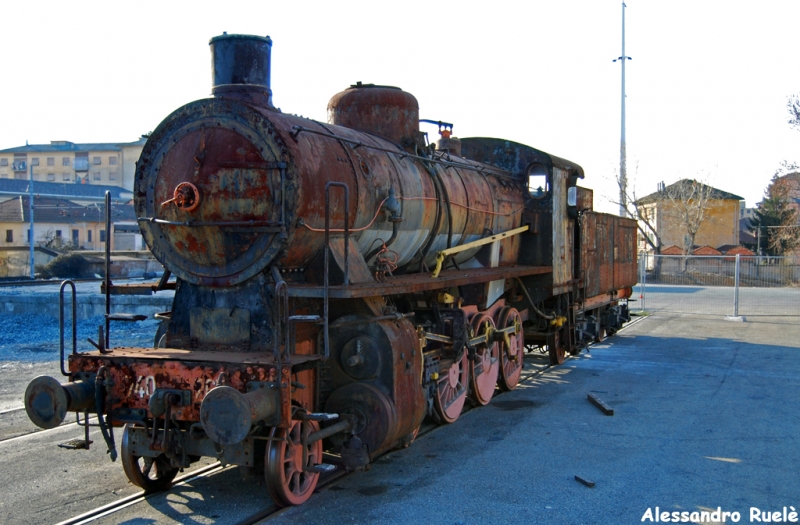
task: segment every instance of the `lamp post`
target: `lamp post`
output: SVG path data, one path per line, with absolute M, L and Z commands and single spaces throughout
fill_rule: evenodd
M 625 54 L 625 11 L 626 5 L 623 1 L 622 6 L 622 55 L 612 62 L 620 61 L 622 66 L 621 71 L 621 131 L 620 154 L 620 171 L 619 176 L 620 198 L 620 207 L 619 214 L 623 217 L 627 216 L 627 178 L 626 155 L 626 117 L 625 104 L 626 100 L 625 83 L 625 65 L 627 60 L 633 59 Z

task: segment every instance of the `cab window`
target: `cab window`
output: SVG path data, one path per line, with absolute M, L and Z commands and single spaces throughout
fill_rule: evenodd
M 547 171 L 544 165 L 537 163 L 533 163 L 527 169 L 528 182 L 529 191 L 532 197 L 537 198 L 541 198 L 547 195 L 549 191 L 549 184 Z

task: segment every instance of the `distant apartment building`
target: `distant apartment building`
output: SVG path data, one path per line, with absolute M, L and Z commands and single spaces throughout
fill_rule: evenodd
M 31 167 L 34 181 L 114 186 L 125 188 L 132 191 L 136 165 L 147 138 L 143 136 L 137 141 L 126 143 L 106 143 L 80 144 L 67 141 L 53 141 L 49 144 L 38 144 L 21 146 L 0 150 L 0 180 L 5 179 L 29 180 Z

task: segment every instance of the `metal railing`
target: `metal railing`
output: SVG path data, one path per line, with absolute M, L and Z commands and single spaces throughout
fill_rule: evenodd
M 800 257 L 730 256 L 657 256 L 640 252 L 639 261 L 639 283 L 635 290 L 641 310 L 733 316 L 777 315 L 800 316 Z

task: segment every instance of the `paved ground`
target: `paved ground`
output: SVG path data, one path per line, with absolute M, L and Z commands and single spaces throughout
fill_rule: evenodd
M 800 458 L 797 390 L 800 385 L 800 323 L 797 318 L 764 318 L 744 323 L 725 322 L 718 317 L 655 315 L 636 324 L 584 355 L 548 372 L 481 409 L 470 411 L 453 425 L 438 429 L 407 449 L 395 452 L 377 462 L 369 472 L 352 476 L 314 496 L 306 505 L 282 512 L 275 523 L 430 523 L 447 525 L 497 523 L 640 523 L 647 509 L 687 512 L 718 508 L 741 513 L 741 523 L 749 523 L 749 508 L 782 510 L 783 506 L 800 508 L 800 484 L 795 470 Z M 78 435 L 76 427 L 70 427 L 0 443 L 0 521 L 7 523 L 53 523 L 136 491 L 125 479 L 119 464 L 109 463 L 98 435 L 92 452 L 59 450 L 55 444 Z M 242 480 L 236 469 L 228 469 L 101 519 L 98 523 L 152 524 L 157 523 L 234 523 L 268 503 L 265 487 L 256 480 Z M 593 391 L 615 409 L 615 416 L 605 416 L 585 399 Z M 575 482 L 575 474 L 596 482 L 594 489 Z M 10 421 L 0 414 L 0 429 Z
M 631 308 L 635 311 L 643 307 L 646 311 L 712 315 L 734 315 L 734 288 L 730 286 L 704 286 L 648 284 L 644 287 L 644 295 L 642 299 L 642 287 L 640 283 L 634 290 L 634 296 L 639 301 Z M 752 287 L 739 287 L 739 315 L 748 317 L 781 316 L 800 316 L 800 288 L 794 287 L 756 288 Z

